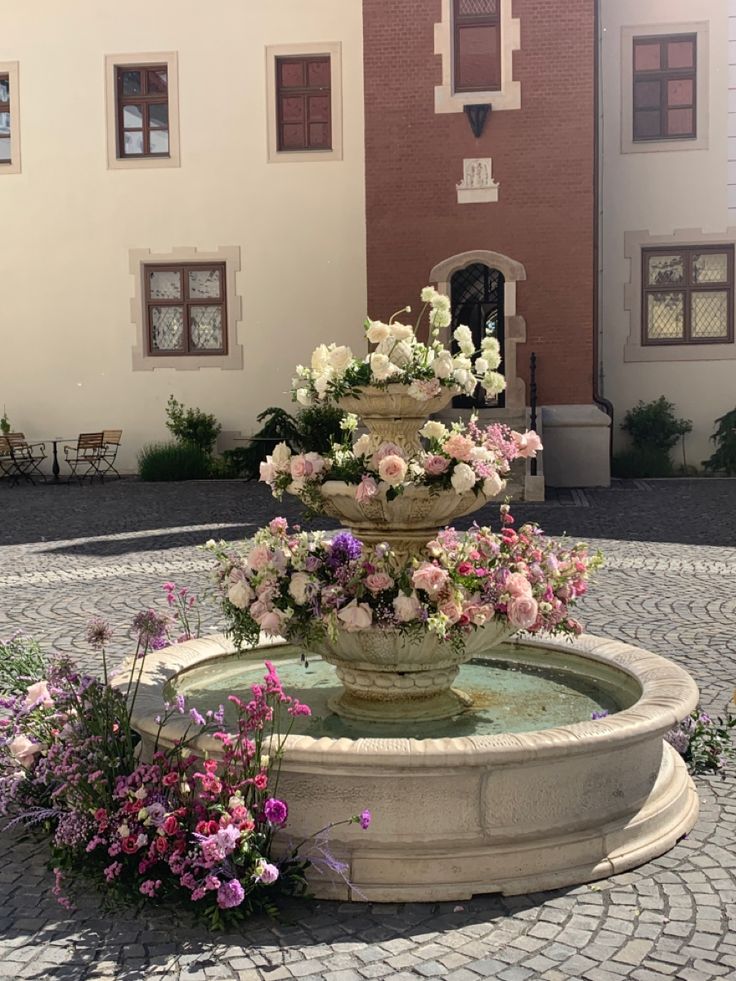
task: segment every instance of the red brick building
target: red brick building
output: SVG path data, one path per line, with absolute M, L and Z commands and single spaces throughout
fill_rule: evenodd
M 365 135 L 368 296 L 370 316 L 386 316 L 407 302 L 415 304 L 419 288 L 431 281 L 451 294 L 457 322 L 470 322 L 476 331 L 491 323 L 502 341 L 508 387 L 504 403 L 483 413 L 516 417 L 529 402 L 528 379 L 529 355 L 536 352 L 539 403 L 545 407 L 548 482 L 579 484 L 608 482 L 585 470 L 593 452 L 597 467 L 607 470 L 608 420 L 594 405 L 595 162 L 596 158 L 595 80 L 596 20 L 594 0 L 568 0 L 563 4 L 527 0 L 364 0 Z M 466 106 L 490 107 L 470 110 L 477 116 L 487 112 L 482 132 L 474 136 Z M 579 472 L 566 479 L 570 466 Z

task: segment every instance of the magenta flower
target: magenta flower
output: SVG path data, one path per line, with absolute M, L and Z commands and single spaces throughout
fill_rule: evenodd
M 366 809 L 361 814 L 359 817 L 359 823 L 362 829 L 364 830 L 368 829 L 371 823 L 372 819 L 372 814 L 370 810 Z
M 274 798 L 268 798 L 264 805 L 264 813 L 267 821 L 274 826 L 282 826 L 286 823 L 288 816 L 288 807 L 285 801 Z
M 242 885 L 238 879 L 232 879 L 221 884 L 217 891 L 217 900 L 218 906 L 222 909 L 226 909 L 236 907 L 242 903 L 245 896 L 245 892 Z

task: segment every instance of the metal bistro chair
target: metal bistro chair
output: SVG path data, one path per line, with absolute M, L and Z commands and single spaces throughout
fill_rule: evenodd
M 79 434 L 76 446 L 68 445 L 63 446 L 66 461 L 70 468 L 70 477 L 76 477 L 81 484 L 86 476 L 92 480 L 96 476 L 103 477 L 100 470 L 103 448 L 103 432 Z
M 113 473 L 120 480 L 120 475 L 114 465 L 121 441 L 122 434 L 122 430 L 119 429 L 115 430 L 103 430 L 103 447 L 100 456 L 100 476 L 103 481 L 106 474 Z
M 2 459 L 0 465 L 5 475 L 9 476 L 12 482 L 17 484 L 20 478 L 35 485 L 34 476 L 40 478 L 45 482 L 46 478 L 40 468 L 41 463 L 46 459 L 45 444 L 40 442 L 31 443 L 27 441 L 24 433 L 19 432 L 6 434 L 0 442 L 0 455 Z

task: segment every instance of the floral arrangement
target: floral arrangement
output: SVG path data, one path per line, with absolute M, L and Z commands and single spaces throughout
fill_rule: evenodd
M 600 556 L 590 556 L 584 545 L 559 544 L 545 537 L 538 527 L 528 524 L 516 531 L 507 505 L 501 507 L 502 530 L 498 532 L 476 526 L 464 534 L 447 528 L 427 545 L 425 557 L 402 563 L 386 543 L 369 548 L 347 531 L 328 539 L 324 532 L 303 532 L 277 517 L 240 551 L 222 543 L 208 543 L 217 560 L 216 575 L 231 633 L 238 645 L 255 646 L 261 633 L 284 636 L 307 647 L 326 635 L 335 636 L 338 630 L 359 631 L 376 626 L 383 630 L 416 633 L 429 631 L 461 647 L 468 633 L 495 618 L 506 619 L 512 627 L 534 633 L 542 630 L 565 634 L 580 634 L 582 627 L 569 613 L 575 599 L 586 592 L 589 573 L 600 564 Z
M 329 454 L 306 453 L 294 454 L 286 443 L 280 443 L 260 466 L 260 479 L 268 484 L 276 498 L 281 499 L 285 491 L 299 496 L 311 511 L 318 514 L 324 506 L 319 487 L 327 480 L 343 481 L 355 486 L 355 498 L 361 502 L 383 494 L 390 500 L 412 486 L 426 486 L 433 490 L 452 489 L 460 495 L 471 491 L 493 497 L 502 492 L 505 486 L 504 476 L 509 472 L 511 462 L 518 457 L 532 457 L 543 447 L 536 432 L 518 433 L 499 423 L 482 428 L 474 415 L 467 424 L 457 421 L 449 428 L 440 421 L 429 420 L 420 431 L 426 447 L 420 454 L 409 457 L 402 447 L 390 441 L 383 442 L 371 453 L 371 439 L 365 433 L 352 441 L 358 421 L 355 415 L 347 414 L 341 425 L 345 436 L 342 444 L 334 444 Z
M 480 383 L 491 397 L 505 389 L 505 380 L 497 371 L 501 361 L 498 340 L 489 333 L 484 336 L 477 351 L 469 326 L 459 325 L 452 334 L 458 349 L 454 354 L 440 342 L 440 331 L 451 324 L 450 299 L 428 285 L 421 292 L 422 308 L 414 326 L 397 321 L 396 317 L 412 310 L 407 306 L 393 314 L 388 323 L 367 319 L 364 325 L 366 340 L 375 348 L 363 359 L 356 358 L 346 345 L 321 345 L 313 351 L 310 366 L 298 366 L 292 385 L 292 397 L 302 405 L 336 400 L 349 393 L 364 386 L 384 388 L 393 382 L 408 386 L 408 393 L 418 401 L 429 401 L 444 389 L 471 394 Z M 418 339 L 417 332 L 424 316 L 428 311 L 429 339 L 427 343 Z
M 727 713 L 726 717 L 714 719 L 707 713 L 698 709 L 664 736 L 674 749 L 682 755 L 690 771 L 695 774 L 712 773 L 724 774 L 729 761 L 736 759 L 736 749 L 733 744 L 731 732 L 736 726 L 736 717 Z
M 267 661 L 264 684 L 253 685 L 249 697 L 229 696 L 238 716 L 233 731 L 223 732 L 224 707 L 202 714 L 178 695 L 157 720 L 160 733 L 174 716 L 187 717 L 186 733 L 169 750 L 160 749 L 158 737 L 151 762 L 137 759 L 137 736 L 129 723 L 143 661 L 165 618 L 148 611 L 136 617 L 137 651 L 127 682 L 113 687 L 107 678 L 105 647 L 112 633 L 102 619 L 92 620 L 87 639 L 101 652 L 105 681 L 81 674 L 67 657 L 57 656 L 44 666 L 44 674 L 25 689 L 0 699 L 5 716 L 0 722 L 0 813 L 16 812 L 15 821 L 42 829 L 51 839 L 54 893 L 62 905 L 72 908 L 67 889 L 70 877 L 79 870 L 97 883 L 111 901 L 176 902 L 192 908 L 215 930 L 257 911 L 275 912 L 278 897 L 304 893 L 307 859 L 300 857 L 303 842 L 278 861 L 274 856 L 274 834 L 288 823 L 288 804 L 277 795 L 278 776 L 285 740 L 295 716 L 310 714 L 309 708 L 286 695 L 273 665 Z M 222 761 L 200 758 L 190 750 L 195 738 L 208 733 L 222 745 Z M 367 829 L 372 817 L 368 811 L 320 830 L 315 837 L 319 852 L 326 855 L 326 833 L 337 824 L 356 823 Z M 183 593 L 167 584 L 167 593 L 176 607 Z M 343 869 L 333 858 L 330 866 L 339 872 Z M 193 607 L 184 591 L 186 609 Z

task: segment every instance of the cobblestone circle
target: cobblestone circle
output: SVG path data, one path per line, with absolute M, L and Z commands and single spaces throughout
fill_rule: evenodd
M 386 905 L 293 902 L 279 922 L 258 919 L 237 932 L 213 936 L 176 911 L 101 911 L 98 897 L 89 893 L 69 915 L 51 897 L 46 847 L 15 829 L 0 837 L 0 976 L 71 981 L 101 978 L 266 981 L 361 981 L 371 978 L 523 981 L 527 979 L 596 981 L 736 978 L 736 778 L 726 778 L 697 778 L 702 813 L 694 831 L 667 855 L 636 870 L 593 885 L 517 897 L 479 896 L 468 902 Z M 116 627 L 116 658 L 126 653 L 125 631 L 134 613 L 144 606 L 161 603 L 161 582 L 171 578 L 201 590 L 208 584 L 208 559 L 195 547 L 209 538 L 241 538 L 278 513 L 297 518 L 296 508 L 274 502 L 263 487 L 236 482 L 147 485 L 125 479 L 105 486 L 0 487 L 0 637 L 20 628 L 96 667 L 82 641 L 87 618 L 98 612 Z M 608 560 L 580 611 L 589 631 L 638 644 L 675 660 L 695 675 L 706 710 L 722 714 L 736 684 L 736 480 L 624 481 L 609 490 L 557 492 L 548 503 L 515 507 L 517 520 L 535 518 L 550 533 L 586 538 L 602 548 Z M 493 507 L 478 517 L 493 522 Z M 214 613 L 206 627 L 219 627 Z

